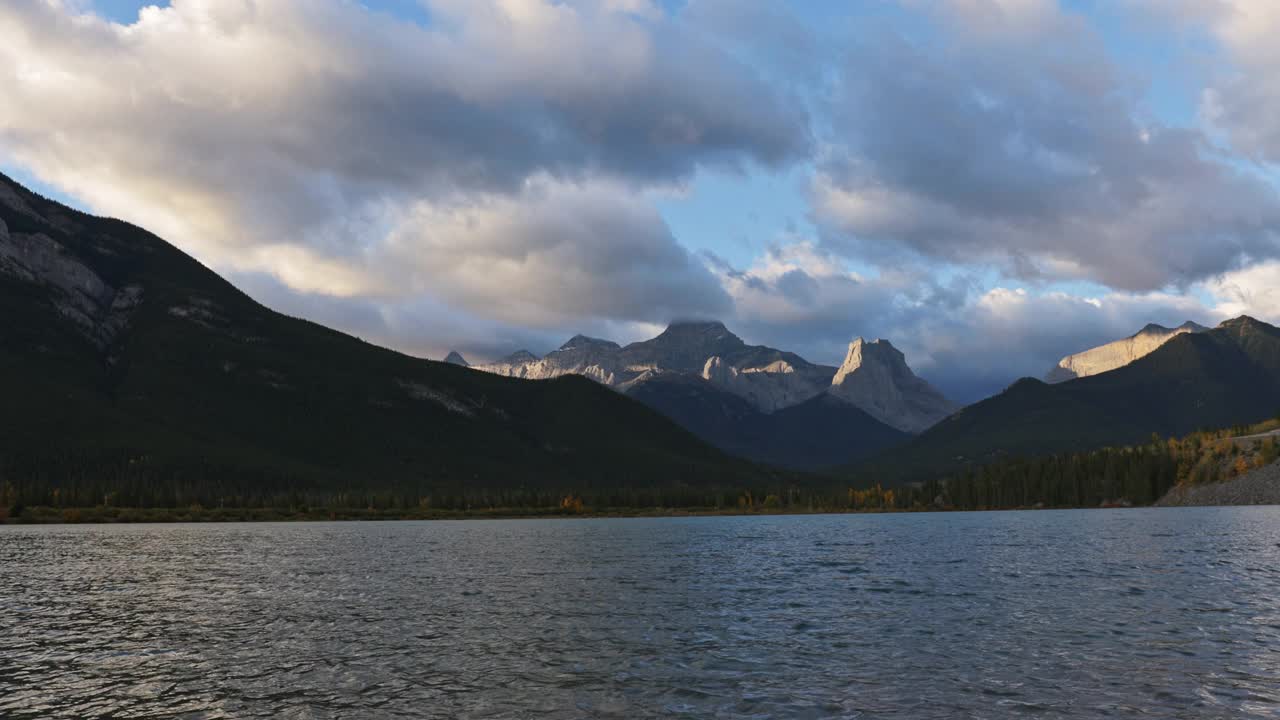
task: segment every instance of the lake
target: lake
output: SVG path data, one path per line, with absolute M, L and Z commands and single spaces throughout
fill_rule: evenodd
M 360 523 L 0 527 L 0 716 L 11 718 L 152 717 L 731 718 L 1280 717 L 1280 508 L 1190 508 L 942 514 Z

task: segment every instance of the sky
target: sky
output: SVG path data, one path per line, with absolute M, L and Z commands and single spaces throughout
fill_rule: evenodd
M 523 348 L 547 353 L 578 332 L 625 342 L 653 336 L 674 319 L 719 319 L 748 341 L 792 350 L 815 362 L 838 364 L 853 337 L 885 338 L 904 351 L 911 366 L 958 402 L 975 402 L 1026 376 L 1042 376 L 1061 356 L 1131 334 L 1147 324 L 1215 323 L 1242 314 L 1280 322 L 1280 44 L 1280 2 L 1249 0 L 288 0 L 5 0 L 0 18 L 0 170 L 38 190 L 89 212 L 128 219 L 179 246 L 269 306 L 406 352 L 436 359 L 455 348 L 475 362 Z

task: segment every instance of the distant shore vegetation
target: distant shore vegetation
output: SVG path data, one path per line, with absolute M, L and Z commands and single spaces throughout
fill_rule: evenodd
M 372 490 L 355 484 L 350 488 L 301 487 L 286 474 L 226 467 L 168 463 L 126 452 L 10 453 L 0 457 L 0 523 L 82 523 L 284 521 L 647 516 L 931 511 L 1141 506 L 1153 504 L 1175 486 L 1208 484 L 1232 479 L 1280 460 L 1280 429 L 1278 419 L 1254 425 L 1194 433 L 1178 439 L 1154 436 L 1145 444 L 1026 458 L 1016 457 L 960 469 L 939 478 L 899 487 L 868 486 L 852 487 L 833 478 L 816 475 L 773 487 L 738 488 L 673 485 L 587 491 L 541 487 L 494 490 L 467 488 L 465 482 L 443 492 L 424 493 L 402 488 Z

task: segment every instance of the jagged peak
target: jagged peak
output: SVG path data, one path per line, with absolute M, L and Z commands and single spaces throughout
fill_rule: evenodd
M 888 339 L 880 338 L 872 340 L 868 340 L 863 337 L 858 336 L 850 343 L 850 347 L 857 346 L 869 346 L 897 350 Z
M 845 359 L 837 373 L 837 382 L 846 375 L 862 366 L 867 357 L 881 358 L 896 366 L 899 365 L 910 373 L 910 369 L 906 364 L 905 355 L 887 340 L 879 339 L 868 341 L 860 335 L 850 343 Z
M 515 352 L 503 358 L 501 362 L 507 364 L 517 364 L 537 361 L 540 358 L 527 350 L 523 349 Z
M 445 363 L 462 366 L 463 367 L 470 367 L 470 365 L 466 359 L 457 351 L 450 351 L 444 360 Z

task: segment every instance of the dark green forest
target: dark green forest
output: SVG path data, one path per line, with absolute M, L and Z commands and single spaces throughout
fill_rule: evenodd
M 0 517 L 13 521 L 118 519 L 251 519 L 261 516 L 249 511 L 273 511 L 266 517 L 428 517 L 614 513 L 650 510 L 739 513 L 964 510 L 1149 505 L 1179 483 L 1201 484 L 1226 480 L 1280 459 L 1280 443 L 1275 436 L 1250 441 L 1233 438 L 1276 430 L 1280 420 L 1258 425 L 1192 434 L 1179 439 L 1153 438 L 1141 445 L 1006 460 L 970 468 L 914 484 L 889 489 L 878 483 L 852 488 L 817 475 L 746 486 L 728 479 L 718 483 L 655 485 L 638 474 L 636 483 L 588 488 L 534 484 L 487 488 L 471 486 L 431 493 L 408 487 L 348 486 L 316 487 L 312 479 L 212 464 L 165 464 L 135 453 L 11 451 L 0 456 Z M 130 508 L 165 513 L 129 513 Z
M 123 510 L 148 509 L 147 519 L 262 516 L 264 510 L 296 517 L 330 516 L 431 517 L 453 514 L 570 514 L 654 509 L 707 512 L 808 512 L 1049 507 L 1150 503 L 1175 484 L 1227 478 L 1271 457 L 1275 446 L 1242 449 L 1222 433 L 1196 433 L 1177 441 L 1141 440 L 1156 431 L 1174 437 L 1206 422 L 1258 421 L 1280 402 L 1280 329 L 1242 317 L 1205 334 L 1183 336 L 1122 370 L 1055 386 L 1028 381 L 963 411 L 902 446 L 859 466 L 823 474 L 780 471 L 724 453 L 649 407 L 579 376 L 532 383 L 415 358 L 265 308 L 168 243 L 126 222 L 89 217 L 11 184 L 0 205 L 0 240 L 15 248 L 0 268 L 0 520 L 137 519 Z M 803 407 L 833 429 L 848 430 L 850 413 Z M 815 438 L 774 428 L 764 433 L 801 449 Z

